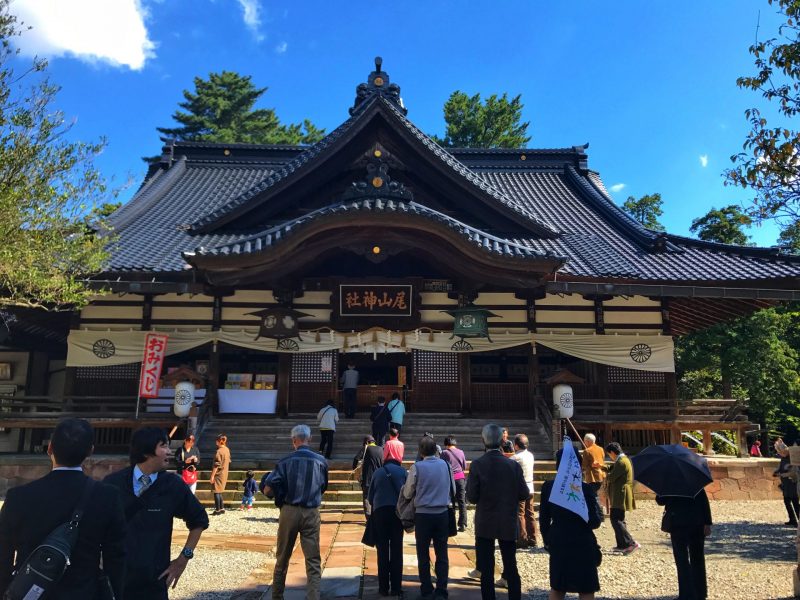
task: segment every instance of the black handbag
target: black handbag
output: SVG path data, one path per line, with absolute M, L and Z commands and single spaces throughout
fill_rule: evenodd
M 88 477 L 84 490 L 69 522 L 59 525 L 36 547 L 15 572 L 4 596 L 4 600 L 26 600 L 31 599 L 44 600 L 50 597 L 69 566 L 71 554 L 77 542 L 79 525 L 85 511 L 85 508 L 94 486 L 94 481 Z
M 447 510 L 448 514 L 448 537 L 453 537 L 457 535 L 456 510 L 454 506 L 450 505 Z
M 376 547 L 376 536 L 373 517 L 371 515 L 367 518 L 364 532 L 362 536 L 361 543 L 367 546 L 372 547 Z
M 669 510 L 665 508 L 664 512 L 662 516 L 661 524 L 660 528 L 662 532 L 671 533 L 672 525 L 672 521 L 671 514 Z

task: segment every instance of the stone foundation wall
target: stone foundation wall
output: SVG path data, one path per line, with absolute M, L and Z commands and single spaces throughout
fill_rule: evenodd
M 782 499 L 782 490 L 778 487 L 779 478 L 772 475 L 777 468 L 779 461 L 775 459 L 716 459 L 712 457 L 708 461 L 712 476 L 714 481 L 705 488 L 710 500 L 777 500 Z M 636 494 L 639 498 L 653 499 L 654 495 L 652 491 L 637 483 Z
M 45 456 L 0 456 L 0 498 L 4 498 L 8 489 L 24 484 L 39 478 L 50 472 L 51 468 L 49 457 Z M 87 459 L 83 466 L 86 473 L 95 479 L 100 480 L 107 475 L 128 465 L 127 457 L 121 456 L 99 456 Z

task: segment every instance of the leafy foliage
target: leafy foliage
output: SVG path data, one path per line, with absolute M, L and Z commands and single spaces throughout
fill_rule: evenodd
M 730 379 L 734 396 L 747 401 L 752 420 L 759 422 L 787 422 L 796 427 L 800 424 L 800 314 L 795 307 L 761 310 L 748 317 L 685 336 L 676 343 L 676 352 L 680 395 L 685 398 L 722 396 L 722 377 Z
M 11 64 L 17 53 L 12 47 L 12 40 L 21 33 L 16 19 L 9 11 L 9 0 L 0 0 L 0 215 L 0 240 L 0 306 L 42 307 L 51 309 L 84 305 L 97 292 L 86 288 L 84 281 L 86 277 L 101 270 L 107 258 L 107 237 L 87 234 L 87 224 L 94 231 L 105 230 L 102 216 L 91 216 L 93 207 L 105 196 L 106 186 L 91 161 L 103 148 L 103 142 L 93 144 L 67 141 L 63 115 L 52 107 L 59 88 L 48 81 L 46 74 L 47 62 L 38 59 L 23 73 L 16 73 Z
M 505 92 L 499 98 L 495 93 L 482 101 L 479 93 L 472 96 L 460 91 L 454 91 L 444 105 L 444 114 L 446 129 L 444 138 L 432 137 L 440 145 L 444 147 L 501 148 L 524 148 L 531 138 L 526 134 L 530 123 L 521 121 L 523 105 L 520 94 L 510 100 Z
M 630 195 L 623 205 L 623 209 L 637 221 L 645 227 L 654 231 L 664 231 L 665 229 L 658 219 L 663 213 L 662 206 L 663 202 L 659 193 L 645 195 L 638 199 Z
M 751 224 L 752 219 L 733 204 L 720 209 L 712 209 L 704 216 L 693 220 L 689 230 L 703 240 L 729 244 L 746 245 L 749 238 L 742 229 Z
M 323 138 L 325 132 L 306 120 L 301 124 L 281 125 L 274 109 L 255 109 L 255 105 L 268 88 L 257 88 L 249 77 L 228 70 L 220 73 L 210 73 L 208 79 L 194 78 L 195 92 L 184 90 L 184 102 L 179 103 L 180 109 L 173 114 L 173 118 L 180 126 L 158 128 L 159 132 L 167 137 L 188 141 L 203 141 L 229 143 L 276 144 L 312 144 Z
M 726 172 L 726 183 L 752 189 L 755 193 L 751 214 L 758 220 L 774 217 L 800 218 L 800 181 L 798 177 L 800 140 L 800 133 L 788 124 L 800 111 L 800 7 L 800 0 L 769 0 L 770 4 L 776 5 L 785 22 L 780 26 L 777 37 L 753 44 L 749 50 L 755 59 L 756 74 L 737 78 L 737 84 L 740 88 L 759 92 L 765 100 L 775 106 L 784 124 L 771 124 L 759 108 L 750 108 L 744 113 L 751 127 L 743 146 L 743 151 L 731 157 L 734 166 Z
M 784 253 L 791 254 L 800 255 L 800 217 L 792 223 L 784 227 L 779 235 L 778 241 L 778 245 Z

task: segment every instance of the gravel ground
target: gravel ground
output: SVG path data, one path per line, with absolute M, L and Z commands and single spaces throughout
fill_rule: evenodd
M 197 553 L 196 557 L 190 561 L 176 588 L 170 591 L 170 600 L 228 600 L 255 568 L 263 566 L 265 561 L 265 554 L 256 552 L 204 550 Z M 176 555 L 181 551 L 181 546 L 173 546 L 172 554 Z
M 228 600 L 255 568 L 264 566 L 269 558 L 275 558 L 273 553 L 201 549 L 190 562 L 176 589 L 170 592 L 170 600 Z M 279 509 L 257 505 L 251 511 L 227 510 L 225 514 L 211 517 L 208 532 L 232 535 L 250 535 L 277 536 Z M 186 531 L 185 524 L 181 521 L 175 520 L 175 531 Z M 173 556 L 181 550 L 181 546 L 173 546 Z
M 706 542 L 706 562 L 710 600 L 783 600 L 792 598 L 792 568 L 797 562 L 795 543 L 796 530 L 782 526 L 787 517 L 782 501 L 715 501 L 711 503 L 714 522 L 712 537 Z M 628 513 L 626 521 L 633 537 L 642 545 L 641 549 L 628 556 L 605 553 L 600 570 L 601 591 L 597 595 L 597 599 L 658 600 L 672 600 L 678 596 L 677 579 L 668 535 L 660 531 L 662 509 L 652 501 L 641 501 L 636 511 Z M 530 600 L 546 600 L 549 587 L 548 555 L 542 550 L 518 551 L 518 561 L 523 584 L 523 594 L 527 593 Z M 598 541 L 605 550 L 615 545 L 611 522 L 607 519 L 597 532 Z
M 279 511 L 270 501 L 270 506 L 256 504 L 252 510 L 242 512 L 238 509 L 227 509 L 225 514 L 216 516 L 209 515 L 210 523 L 208 531 L 223 534 L 259 535 L 266 536 L 277 536 Z M 184 522 L 175 520 L 175 529 L 185 530 Z

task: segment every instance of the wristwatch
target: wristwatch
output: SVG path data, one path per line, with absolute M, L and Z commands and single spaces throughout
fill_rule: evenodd
M 188 560 L 193 558 L 194 556 L 194 551 L 190 548 L 186 547 L 185 546 L 181 552 L 181 555 Z

